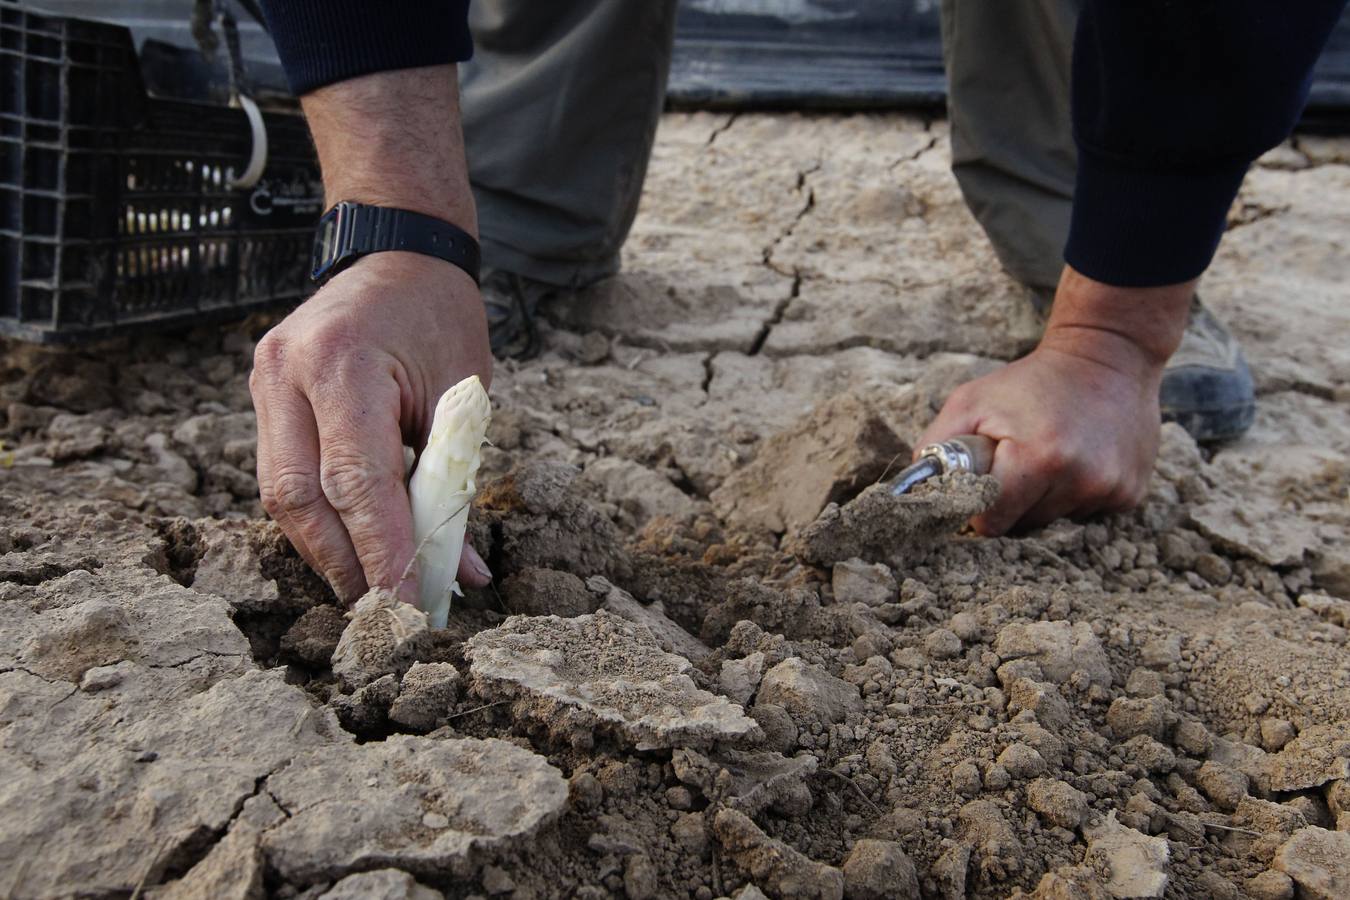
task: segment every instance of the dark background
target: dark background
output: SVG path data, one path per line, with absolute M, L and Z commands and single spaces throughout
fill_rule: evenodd
M 672 105 L 729 108 L 894 108 L 939 106 L 945 97 L 937 0 L 681 0 L 669 93 Z M 24 5 L 59 13 L 122 22 L 130 27 L 140 50 L 150 92 L 185 99 L 220 99 L 222 66 L 203 67 L 188 25 L 193 0 L 35 0 Z M 1341 22 L 1317 70 L 1306 124 L 1339 130 L 1350 128 L 1350 14 Z M 246 64 L 246 82 L 255 96 L 284 96 L 285 84 L 268 36 L 241 7 L 236 9 Z

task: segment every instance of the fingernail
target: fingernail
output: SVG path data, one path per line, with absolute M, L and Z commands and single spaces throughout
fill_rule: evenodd
M 471 561 L 471 566 L 475 572 L 485 580 L 490 581 L 493 579 L 493 574 L 484 562 L 480 559 L 475 559 Z
M 493 578 L 493 574 L 476 550 L 471 546 L 466 546 L 464 550 L 464 554 L 471 570 L 481 578 L 486 581 L 491 581 Z

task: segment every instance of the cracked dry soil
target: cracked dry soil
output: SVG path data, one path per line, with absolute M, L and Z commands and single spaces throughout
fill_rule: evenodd
M 1350 344 L 1345 343 L 1350 142 L 1303 137 L 1271 154 L 1250 174 L 1204 295 L 1244 339 L 1262 394 L 1256 427 L 1241 442 L 1204 451 L 1169 427 L 1147 504 L 1134 513 L 992 541 L 954 532 L 953 520 L 988 496 L 987 484 L 957 480 L 916 498 L 885 525 L 894 541 L 843 541 L 831 522 L 865 526 L 871 501 L 836 510 L 895 465 L 951 387 L 1031 347 L 1039 324 L 967 215 L 948 172 L 945 125 L 904 116 L 668 115 L 622 277 L 550 308 L 542 358 L 498 367 L 484 489 L 470 528 L 498 577 L 494 589 L 466 598 L 443 632 L 371 595 L 350 620 L 257 508 L 247 369 L 263 318 L 222 330 L 126 340 L 75 352 L 0 345 L 0 896 L 11 898 L 512 897 L 1341 897 L 1350 896 L 1350 553 L 1347 549 Z

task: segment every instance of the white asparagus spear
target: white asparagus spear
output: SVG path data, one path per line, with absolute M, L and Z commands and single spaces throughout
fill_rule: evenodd
M 490 401 L 477 375 L 466 378 L 445 392 L 437 404 L 428 441 L 415 468 L 409 485 L 420 580 L 420 604 L 432 627 L 445 627 L 453 594 L 462 594 L 456 581 L 470 504 L 476 492 L 476 475 L 480 465 L 482 448 L 491 415 Z

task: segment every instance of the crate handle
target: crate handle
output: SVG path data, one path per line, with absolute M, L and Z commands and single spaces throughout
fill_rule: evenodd
M 232 105 L 239 107 L 243 110 L 249 122 L 252 138 L 251 155 L 246 169 L 229 184 L 230 189 L 249 189 L 255 186 L 261 178 L 267 161 L 268 143 L 265 125 L 260 109 L 252 99 L 243 93 L 237 93 L 233 99 Z

